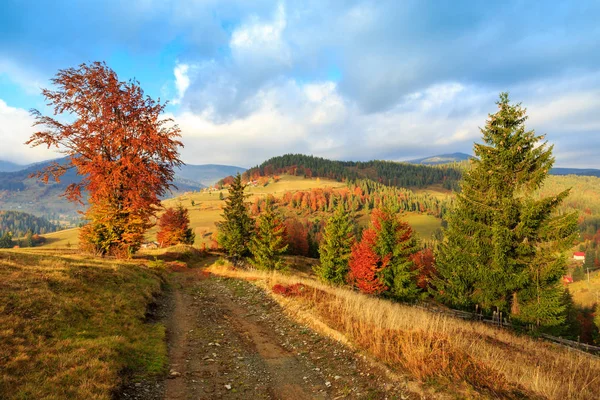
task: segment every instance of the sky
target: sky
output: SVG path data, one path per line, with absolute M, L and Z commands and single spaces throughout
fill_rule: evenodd
M 243 0 L 154 0 L 54 1 L 0 0 L 0 159 L 24 164 L 57 157 L 55 152 L 23 145 L 34 131 L 29 110 L 35 108 L 48 113 L 40 88 L 51 88 L 50 79 L 61 69 L 95 61 L 106 61 L 122 80 L 137 79 L 147 95 L 169 102 L 166 116 L 173 117 L 182 131 L 181 159 L 188 164 L 224 164 L 248 167 L 284 153 L 301 153 L 341 160 L 381 159 L 398 161 L 438 154 L 456 152 L 472 153 L 473 143 L 481 140 L 480 128 L 490 113 L 495 113 L 499 92 L 508 91 L 513 102 L 521 102 L 528 111 L 527 127 L 543 134 L 554 147 L 557 167 L 600 168 L 600 1 L 463 1 Z

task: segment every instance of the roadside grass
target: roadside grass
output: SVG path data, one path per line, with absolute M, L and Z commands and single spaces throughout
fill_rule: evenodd
M 0 254 L 0 399 L 109 399 L 126 376 L 144 376 L 163 372 L 167 362 L 164 325 L 146 322 L 146 310 L 165 282 L 166 275 L 163 271 L 150 269 L 138 262 L 93 259 L 76 256 L 62 256 L 23 251 L 3 250 Z
M 280 304 L 296 319 L 300 319 L 322 333 L 367 352 L 393 369 L 408 373 L 427 385 L 465 396 L 465 386 L 490 397 L 511 398 L 588 399 L 600 398 L 600 358 L 476 322 L 458 320 L 416 308 L 361 294 L 348 289 L 331 287 L 311 279 L 277 273 L 252 270 L 238 270 L 223 263 L 215 263 L 207 269 L 217 275 L 248 280 L 267 289 Z M 276 285 L 295 289 L 287 296 L 274 294 L 271 289 Z M 304 285 L 300 291 L 296 284 Z

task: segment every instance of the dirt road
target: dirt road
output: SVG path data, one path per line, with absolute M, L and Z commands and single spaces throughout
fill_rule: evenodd
M 276 303 L 260 288 L 248 282 L 211 276 L 201 269 L 192 269 L 175 275 L 170 309 L 167 319 L 170 367 L 170 378 L 162 382 L 140 385 L 121 398 L 208 399 L 340 399 L 344 398 L 393 399 L 416 398 L 407 391 L 405 384 L 390 381 L 380 369 L 372 366 L 361 357 L 342 345 L 290 320 Z

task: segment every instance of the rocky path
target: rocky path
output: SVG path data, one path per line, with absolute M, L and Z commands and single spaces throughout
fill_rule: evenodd
M 276 303 L 263 290 L 248 282 L 211 276 L 198 268 L 175 274 L 174 290 L 167 325 L 169 341 L 170 377 L 164 382 L 152 383 L 150 391 L 145 382 L 138 390 L 147 392 L 139 398 L 133 391 L 124 398 L 207 399 L 339 399 L 346 398 L 385 399 L 400 399 L 417 398 L 407 391 L 405 384 L 391 382 L 379 368 L 372 366 L 361 357 L 335 341 L 323 337 L 309 329 L 290 320 Z

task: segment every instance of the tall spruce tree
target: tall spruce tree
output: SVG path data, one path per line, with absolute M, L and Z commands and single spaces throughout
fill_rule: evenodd
M 344 208 L 340 201 L 333 215 L 329 218 L 327 222 L 319 251 L 320 257 L 320 264 L 315 265 L 314 271 L 321 280 L 337 285 L 341 285 L 346 283 L 346 277 L 348 272 L 351 250 L 354 243 L 354 223 L 350 215 Z
M 286 251 L 288 246 L 285 242 L 285 227 L 280 219 L 275 212 L 272 202 L 267 199 L 264 210 L 258 218 L 256 232 L 251 241 L 249 247 L 253 257 L 250 262 L 259 269 L 276 270 L 282 269 L 284 265 L 281 255 Z
M 222 216 L 224 220 L 218 224 L 218 242 L 225 250 L 228 255 L 236 262 L 249 253 L 249 244 L 254 228 L 254 223 L 249 213 L 245 199 L 247 197 L 244 192 L 246 186 L 242 183 L 241 176 L 238 172 L 229 188 L 224 210 Z
M 561 324 L 564 320 L 564 306 L 561 302 L 562 292 L 559 282 L 566 270 L 566 263 L 562 253 L 572 244 L 577 231 L 576 214 L 557 215 L 557 208 L 568 195 L 568 190 L 546 198 L 534 199 L 533 194 L 543 183 L 553 164 L 552 149 L 541 135 L 536 135 L 534 131 L 525 129 L 526 111 L 520 104 L 510 105 L 508 94 L 502 93 L 498 102 L 498 112 L 489 116 L 483 129 L 483 143 L 474 145 L 474 152 L 477 158 L 472 160 L 470 169 L 465 173 L 453 212 L 449 214 L 445 240 L 438 249 L 437 264 L 438 275 L 434 282 L 437 297 L 449 304 L 465 308 L 478 305 L 485 310 L 495 310 L 511 314 L 514 320 L 546 326 Z

